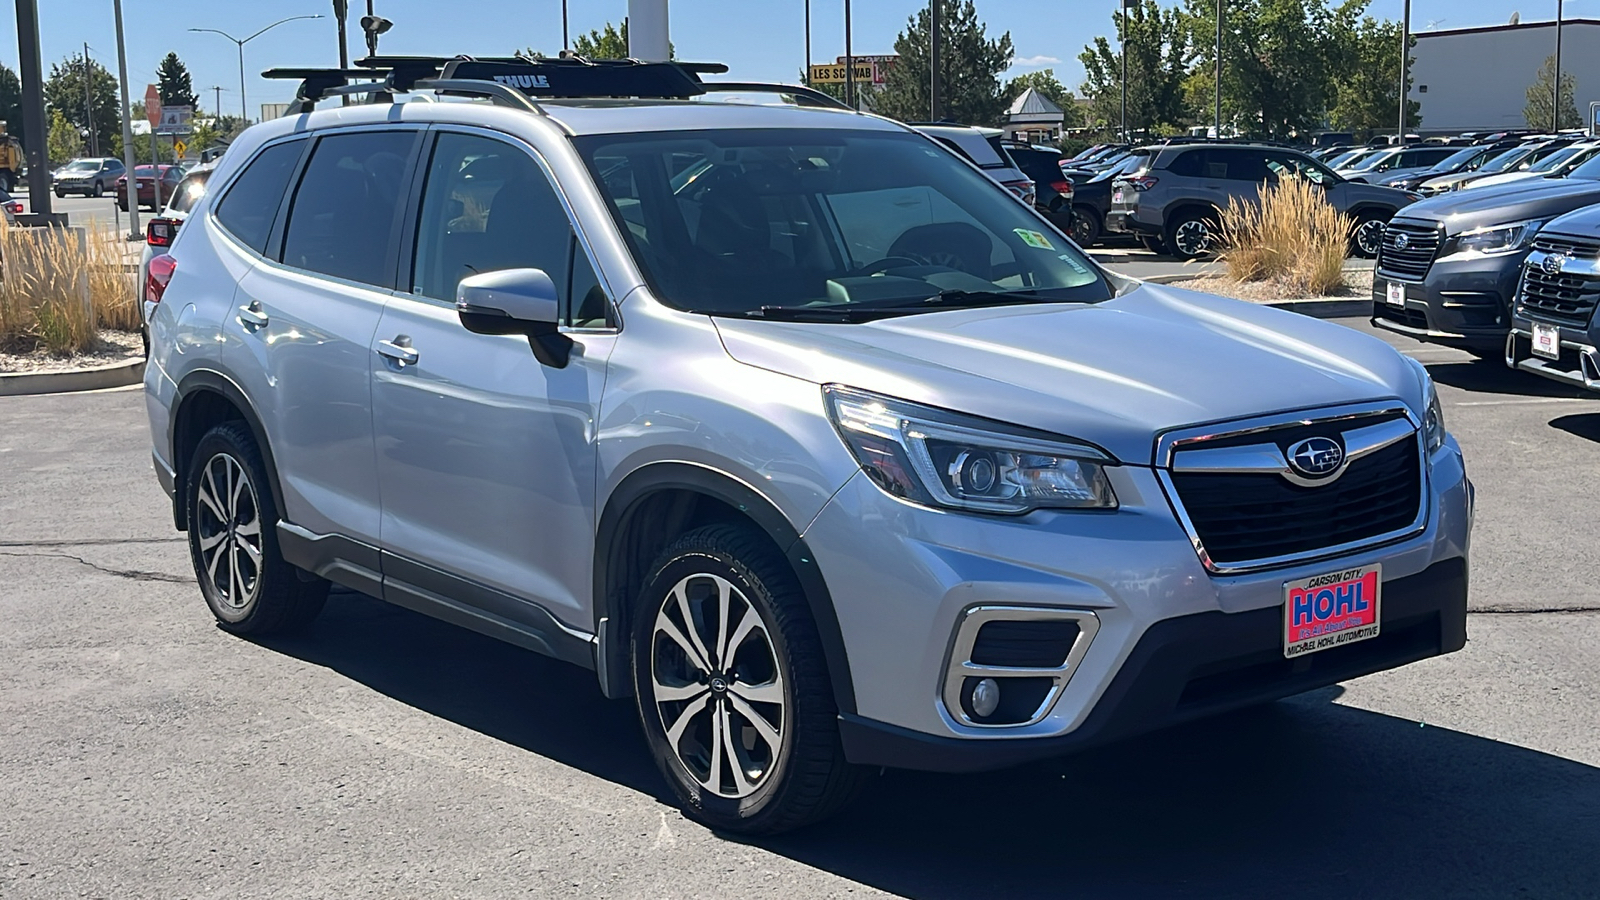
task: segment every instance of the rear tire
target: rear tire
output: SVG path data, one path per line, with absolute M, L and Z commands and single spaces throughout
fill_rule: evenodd
M 247 427 L 235 420 L 214 427 L 199 440 L 187 474 L 185 493 L 191 559 L 205 600 L 222 629 L 240 635 L 264 635 L 288 632 L 304 627 L 322 611 L 330 585 L 322 579 L 307 580 L 281 556 L 275 529 L 279 519 L 263 457 Z
M 770 834 L 795 829 L 833 815 L 857 795 L 867 773 L 845 760 L 837 728 L 837 711 L 818 633 L 798 581 L 782 556 L 762 535 L 745 526 L 723 524 L 703 527 L 682 536 L 657 559 L 635 608 L 631 655 L 639 717 L 655 761 L 689 816 L 712 827 L 745 834 Z
M 1149 251 L 1161 255 L 1167 255 L 1168 251 L 1165 243 L 1162 238 L 1155 236 L 1141 236 L 1139 239 L 1141 244 Z
M 1084 249 L 1090 248 L 1100 240 L 1102 229 L 1098 213 L 1088 206 L 1073 206 L 1071 214 L 1072 236 L 1077 244 Z
M 1183 261 L 1191 261 L 1209 255 L 1216 241 L 1217 225 L 1215 215 L 1196 211 L 1185 211 L 1176 216 L 1168 224 L 1164 237 L 1164 242 L 1171 256 Z

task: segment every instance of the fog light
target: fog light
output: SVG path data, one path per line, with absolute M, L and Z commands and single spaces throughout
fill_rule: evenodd
M 992 715 L 998 708 L 1000 701 L 1000 686 L 994 678 L 983 678 L 974 686 L 971 696 L 971 704 L 973 712 L 979 717 L 987 717 Z

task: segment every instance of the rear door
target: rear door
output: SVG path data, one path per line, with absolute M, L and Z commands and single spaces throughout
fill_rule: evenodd
M 369 350 L 381 313 L 391 294 L 398 257 L 400 205 L 422 134 L 421 129 L 385 126 L 334 132 L 319 137 L 296 177 L 296 187 L 265 246 L 266 259 L 241 280 L 228 325 L 228 354 L 247 394 L 258 399 L 285 497 L 285 519 L 318 535 L 342 535 L 373 547 L 373 574 L 379 530 L 379 498 L 373 444 Z

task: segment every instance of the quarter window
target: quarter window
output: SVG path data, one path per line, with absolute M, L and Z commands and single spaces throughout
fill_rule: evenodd
M 564 320 L 582 326 L 604 325 L 609 305 L 583 250 L 576 246 L 574 231 L 564 208 L 542 168 L 527 151 L 505 142 L 478 135 L 440 133 L 429 164 L 419 217 L 411 279 L 412 293 L 452 303 L 460 280 L 471 275 L 511 268 L 536 268 L 547 272 L 561 296 Z
M 403 176 L 417 134 L 407 131 L 369 131 L 333 135 L 322 139 L 316 146 L 295 194 L 285 234 L 282 260 L 287 265 L 343 279 L 384 287 L 392 285 L 391 251 L 397 243 L 398 215 L 404 193 Z
M 219 204 L 215 214 L 216 221 L 241 241 L 260 253 L 264 253 L 274 221 L 304 147 L 303 139 L 270 146 L 262 151 L 237 178 Z

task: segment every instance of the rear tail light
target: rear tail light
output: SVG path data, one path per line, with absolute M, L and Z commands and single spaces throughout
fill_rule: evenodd
M 151 258 L 147 266 L 147 276 L 144 291 L 144 299 L 149 302 L 160 303 L 176 267 L 176 260 L 169 254 L 162 254 Z
M 1064 180 L 1052 183 L 1051 188 L 1057 193 L 1068 198 L 1072 197 L 1075 191 L 1075 185 L 1069 178 Z
M 1032 180 L 1004 182 L 1004 186 L 1019 199 L 1030 205 L 1035 203 L 1037 196 L 1036 188 Z
M 17 201 L 13 201 L 7 204 L 7 208 L 13 215 L 20 215 L 24 212 L 24 207 L 22 203 Z
M 179 221 L 169 218 L 154 218 L 147 224 L 147 243 L 152 246 L 170 246 L 179 226 Z
M 1144 192 L 1150 190 L 1159 183 L 1159 179 L 1153 176 L 1146 175 L 1128 178 L 1127 183 L 1139 192 Z

